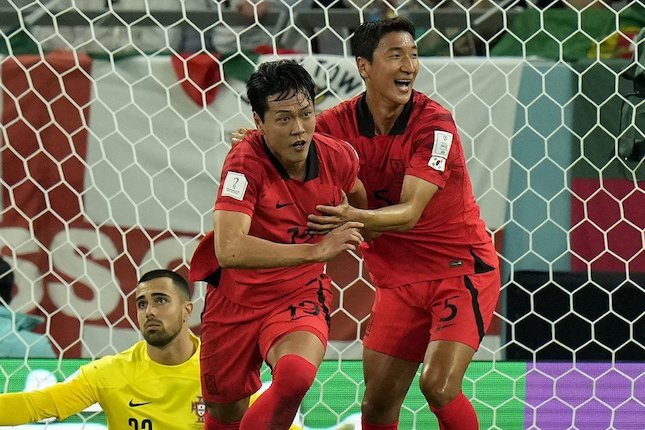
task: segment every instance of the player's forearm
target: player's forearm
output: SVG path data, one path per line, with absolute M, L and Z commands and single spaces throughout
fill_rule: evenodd
M 245 235 L 231 240 L 227 243 L 218 244 L 216 251 L 218 260 L 222 268 L 263 268 L 286 267 L 316 262 L 319 261 L 316 250 L 316 245 L 306 244 L 282 244 L 276 243 L 249 235 Z
M 351 217 L 353 221 L 363 222 L 365 229 L 380 232 L 385 232 L 389 231 L 398 232 L 405 232 L 411 230 L 416 224 L 420 216 L 416 213 L 411 205 L 405 204 L 396 204 L 398 205 L 389 206 L 377 209 L 354 209 Z
M 58 413 L 53 399 L 49 393 L 38 391 L 33 392 L 11 393 L 0 395 L 0 425 L 15 425 L 26 424 L 36 422 L 46 418 L 57 417 Z

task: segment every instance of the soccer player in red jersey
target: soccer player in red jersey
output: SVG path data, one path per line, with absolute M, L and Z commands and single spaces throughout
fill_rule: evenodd
M 364 372 L 366 388 L 362 404 L 363 430 L 389 430 L 397 428 L 401 406 L 419 365 L 423 363 L 419 386 L 443 430 L 470 430 L 479 428 L 473 404 L 462 394 L 462 380 L 492 318 L 501 285 L 497 256 L 474 197 L 461 142 L 451 114 L 440 105 L 412 88 L 419 68 L 414 26 L 407 19 L 400 18 L 364 23 L 356 30 L 351 43 L 357 66 L 367 88 L 364 93 L 320 114 L 317 119 L 317 130 L 349 141 L 359 154 L 361 167 L 359 177 L 367 190 L 368 210 L 360 210 L 348 205 L 316 207 L 327 216 L 310 215 L 310 227 L 325 230 L 349 221 L 360 221 L 367 229 L 381 233 L 362 253 L 377 290 L 370 323 L 364 337 Z
M 202 323 L 201 371 L 203 396 L 207 406 L 206 429 L 241 429 L 245 430 L 288 429 L 304 396 L 312 384 L 326 348 L 330 319 L 331 281 L 324 273 L 324 263 L 346 250 L 354 250 L 364 240 L 358 230 L 363 224 L 348 222 L 325 235 L 310 234 L 307 215 L 315 211 L 317 205 L 339 205 L 344 194 L 359 195 L 366 192 L 357 178 L 359 159 L 350 144 L 335 138 L 315 133 L 314 82 L 304 68 L 291 60 L 263 63 L 247 82 L 247 93 L 258 130 L 250 133 L 230 151 L 224 163 L 214 214 L 214 233 L 202 240 L 191 260 L 191 279 L 205 280 L 209 283 Z M 261 386 L 259 372 L 263 359 L 273 370 L 272 386 L 248 408 L 248 398 Z

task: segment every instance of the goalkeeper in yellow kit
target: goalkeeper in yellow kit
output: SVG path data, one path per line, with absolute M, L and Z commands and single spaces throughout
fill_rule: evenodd
M 66 381 L 37 391 L 0 394 L 0 425 L 16 425 L 30 423 L 49 418 L 64 419 L 83 410 L 94 403 L 99 403 L 106 415 L 108 427 L 112 429 L 149 430 L 202 429 L 205 409 L 201 396 L 199 364 L 199 339 L 190 332 L 187 322 L 193 310 L 188 282 L 176 272 L 165 270 L 154 270 L 143 275 L 139 281 L 135 293 L 138 324 L 145 340 L 118 354 L 104 357 L 82 366 L 75 376 Z M 295 424 L 290 430 L 301 430 Z
M 0 394 L 0 425 L 15 425 L 29 423 L 52 417 L 62 420 L 98 402 L 105 413 L 109 429 L 147 430 L 202 429 L 205 409 L 201 397 L 199 378 L 199 339 L 190 332 L 187 322 L 193 310 L 188 284 L 182 276 L 167 270 L 155 270 L 145 274 L 139 281 L 135 293 L 138 324 L 145 340 L 118 354 L 104 357 L 82 366 L 77 374 L 67 381 L 37 391 L 5 394 Z

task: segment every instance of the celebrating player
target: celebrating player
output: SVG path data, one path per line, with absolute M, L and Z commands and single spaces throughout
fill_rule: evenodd
M 356 209 L 345 203 L 336 207 L 316 207 L 326 216 L 310 215 L 310 228 L 328 229 L 349 221 L 360 221 L 368 229 L 383 233 L 364 249 L 364 258 L 377 290 L 371 319 L 364 338 L 364 368 L 366 388 L 362 404 L 363 430 L 391 430 L 397 428 L 400 409 L 419 364 L 423 363 L 420 387 L 443 430 L 470 430 L 479 428 L 474 408 L 461 389 L 464 374 L 492 318 L 499 294 L 500 280 L 497 256 L 474 197 L 459 136 L 451 114 L 439 104 L 413 89 L 419 66 L 414 27 L 407 19 L 399 18 L 361 24 L 350 41 L 358 70 L 366 85 L 366 92 L 324 112 L 318 117 L 317 130 L 346 140 L 352 144 L 362 158 L 360 177 L 367 191 L 369 210 Z
M 361 223 L 349 222 L 324 235 L 311 235 L 306 226 L 308 216 L 318 204 L 339 205 L 344 193 L 354 196 L 365 192 L 357 176 L 359 163 L 356 153 L 346 142 L 315 133 L 314 82 L 306 70 L 293 61 L 263 63 L 247 82 L 247 93 L 258 130 L 250 133 L 228 155 L 224 163 L 214 214 L 214 232 L 202 240 L 191 261 L 191 279 L 206 280 L 209 284 L 202 326 L 202 388 L 207 407 L 206 429 L 288 429 L 304 396 L 312 384 L 326 348 L 330 320 L 331 280 L 323 274 L 324 263 L 346 250 L 354 250 L 363 241 L 359 231 Z M 264 359 L 274 371 L 272 384 L 247 411 L 249 396 L 260 387 L 259 370 Z
M 190 332 L 187 323 L 193 309 L 188 284 L 183 277 L 174 272 L 166 270 L 154 270 L 143 275 L 139 281 L 135 292 L 138 323 L 145 340 L 114 356 L 107 356 L 82 366 L 76 375 L 66 381 L 40 390 L 28 392 L 0 394 L 0 425 L 16 425 L 29 423 L 52 417 L 62 420 L 98 402 L 106 415 L 109 428 L 186 430 L 203 428 L 204 406 L 202 402 L 199 381 L 199 339 Z
M 309 228 L 325 231 L 349 221 L 361 221 L 367 229 L 383 233 L 364 249 L 365 261 L 377 290 L 372 315 L 364 340 L 364 374 L 366 386 L 362 407 L 363 430 L 397 430 L 400 409 L 419 364 L 423 363 L 420 387 L 443 430 L 471 430 L 479 427 L 474 407 L 461 391 L 464 374 L 491 321 L 501 285 L 496 252 L 482 220 L 472 189 L 459 136 L 451 114 L 439 104 L 413 89 L 419 66 L 414 27 L 407 19 L 398 18 L 361 24 L 350 41 L 358 70 L 367 87 L 364 93 L 320 114 L 317 119 L 317 130 L 347 140 L 357 151 L 361 160 L 360 178 L 367 192 L 369 210 L 356 209 L 345 202 L 337 207 L 317 206 L 324 215 L 310 215 Z M 233 135 L 233 144 L 244 133 L 243 129 Z

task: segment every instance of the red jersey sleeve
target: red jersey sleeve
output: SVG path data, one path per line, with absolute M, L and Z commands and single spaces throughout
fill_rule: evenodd
M 434 184 L 440 188 L 444 187 L 451 173 L 456 167 L 463 166 L 464 160 L 460 139 L 453 119 L 448 111 L 433 113 L 426 121 L 422 121 L 422 125 L 412 143 L 413 147 L 413 153 L 405 174 L 418 177 Z
M 216 272 L 219 266 L 215 253 L 214 232 L 212 229 L 205 237 L 201 239 L 196 248 L 191 259 L 190 263 L 189 278 L 190 282 L 204 281 Z
M 360 162 L 358 153 L 354 147 L 348 142 L 343 140 L 336 136 L 341 135 L 334 132 L 335 127 L 341 126 L 339 118 L 346 118 L 346 112 L 340 110 L 340 106 L 334 106 L 318 114 L 316 120 L 316 132 L 324 134 L 342 142 L 342 148 L 346 153 L 344 159 L 350 160 L 349 170 L 346 176 L 342 178 L 340 182 L 343 190 L 346 193 L 352 190 L 357 180 L 360 166 Z
M 359 156 L 356 150 L 346 141 L 342 141 L 342 147 L 347 153 L 347 157 L 345 158 L 349 160 L 349 167 L 346 171 L 346 175 L 341 182 L 341 186 L 344 192 L 347 193 L 351 192 L 358 178 L 359 169 L 360 165 L 359 160 Z
M 326 134 L 331 135 L 331 129 L 326 119 L 330 117 L 330 111 L 329 109 L 319 113 L 316 117 L 316 132 L 322 133 Z
M 317 131 L 314 137 L 316 141 L 320 143 L 319 147 L 324 157 L 327 161 L 325 163 L 333 173 L 333 182 L 346 193 L 350 192 L 353 188 L 357 180 L 360 165 L 357 151 L 346 141 L 330 135 L 321 133 Z
M 240 142 L 226 157 L 222 170 L 221 178 L 214 210 L 224 210 L 244 213 L 250 216 L 254 215 L 253 214 L 262 181 L 264 166 L 259 160 L 256 154 L 252 152 L 253 150 L 247 142 Z

